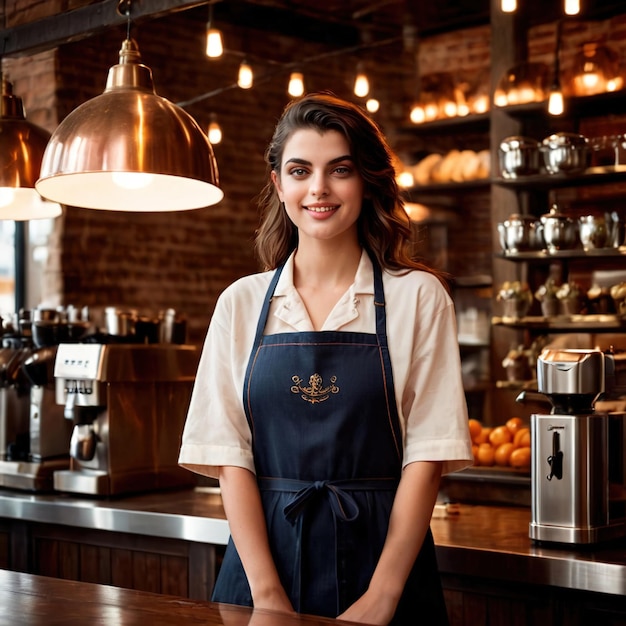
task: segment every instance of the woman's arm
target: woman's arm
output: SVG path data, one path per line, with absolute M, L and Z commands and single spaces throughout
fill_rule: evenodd
M 281 583 L 270 551 L 265 520 L 256 479 L 253 473 L 246 469 L 233 466 L 223 466 L 218 469 L 222 499 L 233 540 L 243 565 L 251 590 L 254 607 L 290 612 L 294 611 Z
M 440 483 L 442 463 L 421 461 L 408 464 L 403 472 L 392 508 L 387 536 L 382 552 L 367 591 L 338 618 L 365 624 L 386 625 L 392 619 L 409 575 L 419 552 L 429 526 Z

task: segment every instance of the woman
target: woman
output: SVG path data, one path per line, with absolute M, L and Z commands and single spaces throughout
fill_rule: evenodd
M 208 331 L 183 437 L 179 463 L 193 471 L 218 478 L 232 536 L 212 596 L 215 601 L 335 617 L 366 624 L 412 624 L 427 616 L 428 625 L 448 623 L 429 525 L 441 474 L 468 466 L 472 457 L 462 383 L 453 304 L 439 276 L 408 256 L 409 224 L 396 184 L 391 152 L 379 128 L 358 107 L 328 94 L 313 94 L 287 105 L 266 154 L 271 177 L 261 197 L 262 221 L 256 240 L 258 256 L 269 271 L 240 279 L 222 293 Z

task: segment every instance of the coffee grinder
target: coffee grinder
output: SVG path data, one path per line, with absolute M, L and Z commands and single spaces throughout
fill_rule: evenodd
M 553 407 L 548 414 L 531 414 L 531 519 L 528 536 L 535 541 L 574 544 L 592 544 L 626 535 L 626 467 L 624 461 L 626 438 L 626 413 L 596 412 L 594 405 L 598 399 L 610 397 L 611 390 L 616 388 L 615 363 L 614 356 L 597 350 L 545 349 L 537 360 L 537 385 L 540 396 Z
M 27 491 L 53 491 L 53 472 L 69 467 L 69 445 L 71 430 L 64 417 L 62 408 L 56 404 L 53 371 L 56 352 L 56 345 L 45 346 L 34 341 L 30 333 L 23 329 L 18 333 L 3 336 L 0 355 L 0 486 Z

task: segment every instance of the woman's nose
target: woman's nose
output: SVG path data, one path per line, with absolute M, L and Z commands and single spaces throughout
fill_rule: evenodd
M 311 179 L 311 184 L 310 191 L 312 195 L 318 198 L 327 194 L 328 190 L 326 178 L 323 174 L 315 174 Z

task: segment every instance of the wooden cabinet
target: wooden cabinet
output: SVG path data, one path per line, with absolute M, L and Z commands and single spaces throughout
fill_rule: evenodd
M 587 626 L 591 625 L 614 626 L 626 626 L 626 615 L 623 597 L 545 587 L 529 584 L 503 584 L 494 579 L 471 578 L 448 575 L 443 575 L 443 581 L 450 626 L 475 626 L 479 624 L 487 624 L 491 626 L 519 626 L 531 624 L 545 626 Z
M 131 534 L 85 529 L 56 525 L 3 520 L 0 529 L 0 568 L 78 581 L 97 583 L 132 589 L 204 600 L 210 599 L 223 548 L 209 544 Z

